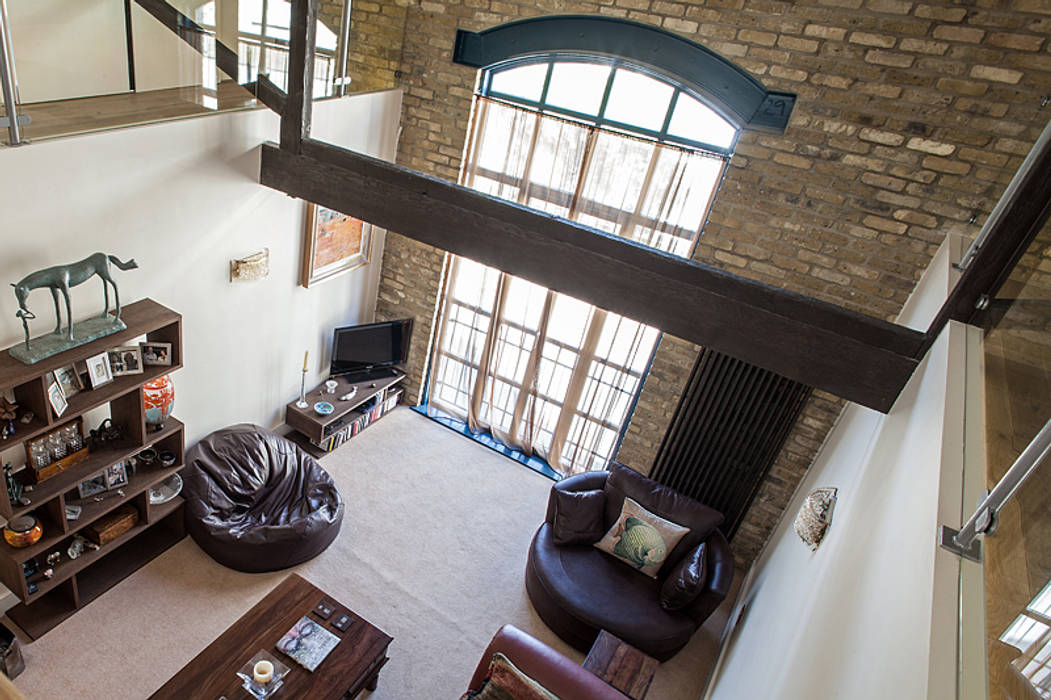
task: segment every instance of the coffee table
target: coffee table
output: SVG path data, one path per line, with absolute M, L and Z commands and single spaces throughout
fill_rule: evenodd
M 605 630 L 601 630 L 583 663 L 583 667 L 634 700 L 644 699 L 659 663 L 655 658 L 649 656 Z
M 230 700 L 250 698 L 236 672 L 260 650 L 265 650 L 291 669 L 273 699 L 291 698 L 334 699 L 356 696 L 363 689 L 375 690 L 381 668 L 388 660 L 386 653 L 392 638 L 298 575 L 291 574 L 155 692 L 151 698 L 199 698 L 214 700 L 224 696 Z M 276 649 L 276 642 L 304 615 L 342 639 L 315 671 L 310 672 Z M 312 611 L 324 600 L 334 610 L 326 621 Z M 352 622 L 344 633 L 332 625 L 344 612 L 350 616 Z

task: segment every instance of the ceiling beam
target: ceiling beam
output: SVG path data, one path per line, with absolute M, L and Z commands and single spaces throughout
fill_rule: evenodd
M 475 260 L 793 379 L 886 413 L 913 372 L 923 333 L 670 255 L 548 214 L 496 198 L 374 158 L 305 138 L 298 153 L 269 144 L 263 145 L 260 180 L 264 185 L 361 219 L 435 247 Z

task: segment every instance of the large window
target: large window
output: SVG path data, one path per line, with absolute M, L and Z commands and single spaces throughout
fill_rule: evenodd
M 678 256 L 690 256 L 736 138 L 736 129 L 705 105 L 672 84 L 624 66 L 584 61 L 544 61 L 505 66 L 485 73 L 475 104 L 460 182 L 475 189 L 555 214 Z M 658 330 L 463 258 L 452 258 L 442 299 L 429 379 L 428 404 L 465 421 L 473 431 L 486 431 L 524 453 L 543 457 L 556 472 L 565 474 L 605 467 L 617 448 L 659 337 Z

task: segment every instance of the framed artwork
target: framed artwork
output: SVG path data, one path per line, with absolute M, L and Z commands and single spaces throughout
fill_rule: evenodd
M 172 363 L 172 347 L 171 343 L 148 342 L 146 343 L 140 343 L 140 347 L 142 355 L 142 363 L 146 366 L 170 366 Z
M 61 387 L 64 395 L 67 399 L 77 394 L 80 390 L 84 388 L 79 373 L 75 370 L 74 365 L 70 365 L 54 370 L 54 376 L 55 380 Z
M 78 485 L 78 496 L 82 499 L 101 493 L 107 490 L 105 474 L 100 474 L 92 478 L 83 482 Z
M 128 484 L 129 478 L 125 462 L 121 461 L 107 468 L 104 473 L 106 486 L 107 490 L 111 490 L 122 487 Z
M 86 360 L 86 364 L 90 383 L 93 389 L 105 384 L 113 380 L 113 376 L 110 365 L 108 353 L 104 352 Z
M 68 406 L 62 387 L 56 380 L 50 384 L 47 392 L 49 401 L 55 413 L 56 417 L 60 417 L 65 411 Z
M 301 286 L 309 287 L 321 281 L 360 267 L 369 262 L 373 232 L 373 226 L 361 220 L 309 202 L 307 206 Z
M 141 374 L 143 371 L 142 349 L 137 345 L 117 348 L 107 351 L 111 371 L 113 377 L 137 374 Z

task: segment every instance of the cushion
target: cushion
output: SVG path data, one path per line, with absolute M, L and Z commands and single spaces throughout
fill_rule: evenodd
M 556 696 L 547 691 L 544 687 L 517 669 L 503 654 L 498 652 L 494 655 L 485 679 L 477 691 L 465 693 L 460 700 L 559 700 Z
M 603 537 L 595 546 L 627 563 L 648 576 L 656 578 L 658 572 L 668 555 L 682 538 L 689 532 L 688 528 L 655 515 L 630 498 L 625 498 L 620 515 Z
M 555 505 L 555 514 L 552 524 L 554 542 L 558 545 L 585 544 L 593 544 L 601 538 L 605 530 L 604 521 L 605 493 L 600 489 L 574 492 L 552 489 L 552 495 Z
M 707 543 L 702 543 L 692 550 L 671 571 L 661 588 L 660 601 L 661 606 L 667 610 L 679 610 L 690 604 L 704 590 L 707 577 Z
M 681 540 L 668 557 L 666 566 L 660 575 L 662 579 L 666 577 L 672 566 L 676 564 L 690 551 L 706 539 L 723 522 L 723 515 L 717 511 L 677 492 L 617 462 L 611 462 L 609 469 L 609 475 L 604 487 L 606 494 L 605 523 L 609 528 L 619 515 L 624 498 L 629 497 L 648 510 L 674 522 L 690 528 L 690 532 Z

